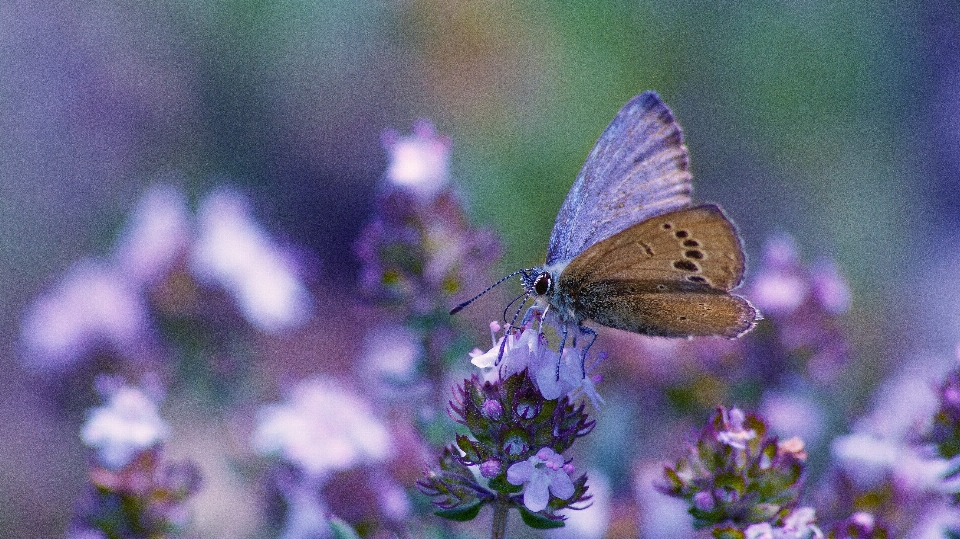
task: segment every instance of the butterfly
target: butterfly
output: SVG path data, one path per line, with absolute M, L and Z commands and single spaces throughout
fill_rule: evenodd
M 631 99 L 609 124 L 588 156 L 559 211 L 548 245 L 545 265 L 519 271 L 499 281 L 521 274 L 526 298 L 535 300 L 531 310 L 554 322 L 562 329 L 561 353 L 570 327 L 596 338 L 596 332 L 583 324 L 587 319 L 608 327 L 653 336 L 678 337 L 717 335 L 734 339 L 753 328 L 758 313 L 747 300 L 730 292 L 742 282 L 746 260 L 736 228 L 717 205 L 692 205 L 688 156 L 681 131 L 672 114 L 656 93 L 648 91 Z M 471 300 L 455 308 L 453 313 L 469 304 Z

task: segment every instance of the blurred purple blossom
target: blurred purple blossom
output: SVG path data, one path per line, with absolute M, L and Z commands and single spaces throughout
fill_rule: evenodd
M 544 447 L 527 459 L 513 464 L 507 469 L 507 480 L 514 485 L 524 485 L 523 502 L 529 511 L 538 512 L 546 508 L 551 496 L 564 500 L 568 499 L 576 492 L 570 476 L 573 471 L 572 465 L 564 461 L 563 457 L 551 449 Z
M 771 329 L 764 330 L 762 326 L 747 339 L 755 353 L 761 355 L 754 360 L 763 365 L 796 364 L 803 367 L 807 375 L 822 384 L 834 380 L 850 354 L 849 345 L 837 318 L 848 310 L 851 296 L 849 288 L 833 261 L 821 261 L 810 268 L 801 262 L 793 240 L 786 235 L 768 239 L 759 268 L 744 292 L 768 321 L 765 325 Z
M 391 439 L 386 427 L 374 416 L 370 403 L 360 396 L 331 380 L 310 379 L 299 383 L 284 402 L 265 406 L 260 411 L 252 442 L 256 450 L 263 455 L 278 455 L 284 461 L 296 467 L 308 476 L 322 480 L 328 478 L 331 473 L 361 465 L 384 462 L 391 454 Z
M 121 232 L 114 247 L 114 257 L 119 268 L 131 281 L 139 286 L 151 284 L 168 273 L 180 259 L 185 256 L 193 236 L 192 219 L 188 211 L 186 198 L 181 191 L 171 185 L 153 185 L 145 191 Z
M 364 347 L 361 368 L 365 375 L 382 387 L 407 387 L 418 378 L 418 371 L 424 355 L 422 339 L 416 332 L 400 324 L 382 323 L 370 329 L 364 337 Z
M 386 131 L 383 137 L 384 145 L 390 155 L 385 187 L 378 198 L 376 216 L 364 229 L 355 245 L 356 252 L 361 261 L 361 288 L 373 299 L 417 315 L 449 310 L 452 296 L 461 297 L 467 285 L 487 280 L 486 271 L 500 256 L 500 245 L 492 232 L 474 227 L 470 222 L 460 201 L 448 184 L 450 139 L 437 134 L 430 122 L 422 121 L 415 125 L 413 135 L 401 137 L 394 131 Z
M 198 215 L 198 236 L 193 246 L 190 259 L 191 268 L 202 282 L 214 283 L 224 288 L 233 296 L 246 319 L 263 331 L 275 332 L 301 324 L 311 314 L 312 306 L 310 294 L 299 278 L 292 258 L 277 246 L 262 227 L 251 216 L 248 201 L 233 190 L 221 189 L 209 194 L 201 203 Z
M 155 379 L 148 379 L 144 388 L 132 387 L 113 377 L 101 377 L 98 381 L 99 388 L 107 402 L 103 405 L 92 409 L 82 429 L 81 437 L 86 445 L 96 450 L 97 458 L 90 471 L 90 484 L 71 523 L 67 536 L 71 539 L 101 535 L 110 538 L 134 539 L 165 538 L 175 536 L 190 518 L 184 502 L 200 488 L 200 478 L 198 468 L 190 463 L 169 463 L 164 457 L 166 440 L 170 429 L 158 413 L 156 399 L 162 390 Z
M 22 325 L 22 340 L 26 349 L 25 361 L 35 366 L 55 370 L 67 367 L 98 346 L 105 345 L 120 353 L 134 351 L 149 333 L 147 308 L 136 286 L 120 271 L 103 261 L 85 260 L 72 266 L 56 285 L 36 299 L 25 315 Z

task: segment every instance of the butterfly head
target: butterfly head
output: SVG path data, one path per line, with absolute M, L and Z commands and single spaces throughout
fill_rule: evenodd
M 552 273 L 543 268 L 534 268 L 533 270 L 529 270 L 522 273 L 523 286 L 526 293 L 529 297 L 543 297 L 552 295 L 554 287 L 554 279 Z

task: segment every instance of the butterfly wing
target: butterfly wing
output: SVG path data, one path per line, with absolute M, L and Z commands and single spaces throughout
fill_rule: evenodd
M 745 299 L 727 293 L 741 282 L 744 270 L 744 256 L 735 227 L 716 205 L 703 205 L 675 211 L 648 219 L 593 245 L 571 261 L 561 272 L 558 282 L 558 291 L 570 308 L 580 316 L 608 326 L 644 334 L 666 336 L 717 335 L 735 337 L 752 328 L 757 312 Z
M 631 99 L 619 112 L 600 137 L 584 164 L 559 212 L 548 246 L 546 264 L 551 264 L 572 259 L 588 247 L 650 217 L 690 205 L 691 177 L 688 171 L 688 157 L 680 129 L 669 110 L 654 92 L 646 92 Z

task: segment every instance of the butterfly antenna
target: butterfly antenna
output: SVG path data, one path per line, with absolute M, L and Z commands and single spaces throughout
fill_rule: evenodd
M 519 274 L 530 271 L 526 269 L 521 269 L 504 277 L 483 291 L 472 298 L 456 306 L 450 311 L 450 315 L 454 315 L 491 290 L 511 278 Z
M 512 300 L 504 309 L 502 315 L 502 319 L 505 323 L 507 319 L 507 312 L 514 303 L 522 298 L 524 298 L 528 295 L 526 293 L 522 293 Z M 521 303 L 521 309 L 523 304 Z

